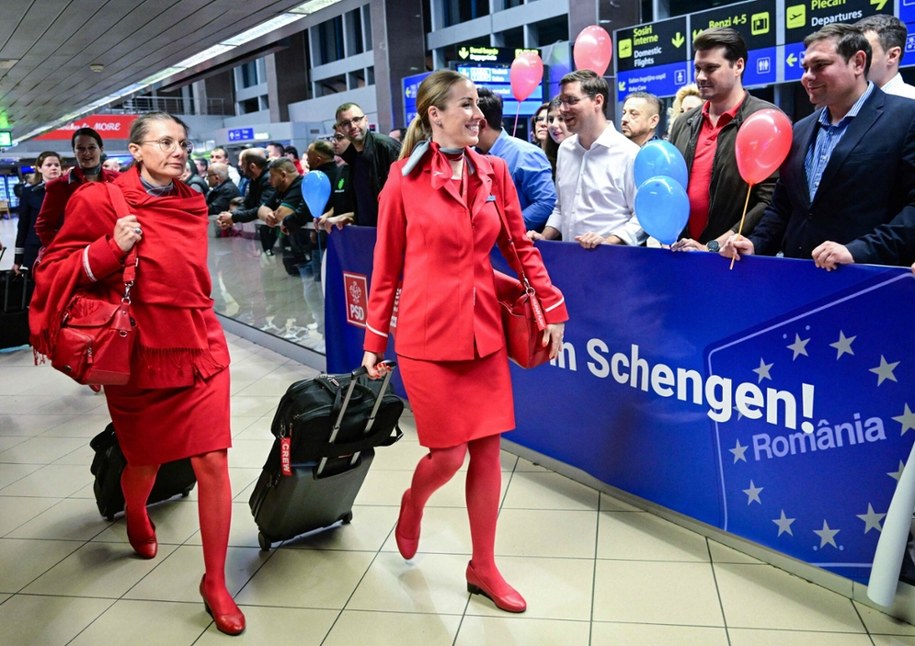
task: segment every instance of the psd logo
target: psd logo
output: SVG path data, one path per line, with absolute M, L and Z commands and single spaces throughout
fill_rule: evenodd
M 346 317 L 348 322 L 353 325 L 364 328 L 366 326 L 367 304 L 368 291 L 366 274 L 358 274 L 343 272 L 346 303 Z

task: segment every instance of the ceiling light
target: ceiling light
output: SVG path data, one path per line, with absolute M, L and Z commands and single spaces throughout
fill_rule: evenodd
M 99 63 L 95 63 L 89 65 L 90 70 L 95 73 L 100 73 L 104 71 L 104 65 Z
M 0 59 L 0 70 L 7 70 L 13 67 L 20 59 Z

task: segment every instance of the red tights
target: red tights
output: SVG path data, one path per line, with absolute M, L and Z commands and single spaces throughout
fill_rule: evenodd
M 226 587 L 225 570 L 232 506 L 231 491 L 226 450 L 219 450 L 192 457 L 191 461 L 198 483 L 198 513 L 200 525 L 206 576 L 204 585 L 211 608 L 216 615 L 237 612 L 237 607 Z M 138 536 L 149 536 L 153 531 L 146 509 L 146 504 L 155 481 L 159 465 L 143 466 L 128 466 L 122 472 L 121 483 L 128 512 L 127 522 L 132 534 Z
M 472 561 L 475 569 L 494 581 L 504 582 L 496 567 L 494 558 L 495 536 L 501 488 L 500 435 L 492 435 L 452 447 L 441 449 L 433 449 L 419 461 L 413 476 L 409 497 L 411 518 L 404 521 L 412 526 L 421 515 L 428 500 L 433 493 L 450 480 L 462 465 L 466 454 L 471 454 L 465 486 L 465 491 L 472 541 Z

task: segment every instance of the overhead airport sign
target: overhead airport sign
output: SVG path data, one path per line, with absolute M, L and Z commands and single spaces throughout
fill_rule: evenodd
M 12 147 L 13 143 L 12 136 L 12 132 L 8 130 L 0 130 L 0 148 Z
M 689 36 L 686 17 L 679 17 L 668 20 L 617 30 L 615 40 L 617 47 L 617 91 L 620 98 L 634 91 L 646 91 L 659 96 L 671 96 L 682 86 L 689 82 Z
M 743 78 L 743 85 L 750 86 L 768 85 L 777 82 L 776 31 L 776 21 L 777 13 L 775 0 L 755 0 L 747 2 L 695 13 L 690 16 L 691 34 L 690 42 L 704 30 L 714 28 L 732 28 L 739 32 L 746 43 L 748 51 L 748 59 Z M 834 0 L 815 0 L 825 2 Z
M 864 17 L 880 13 L 893 14 L 894 4 L 888 0 L 800 0 L 785 0 L 785 18 L 784 81 L 799 80 L 803 74 L 802 61 L 804 50 L 803 41 L 805 37 L 829 24 L 836 23 L 854 23 Z M 900 0 L 903 5 L 909 0 Z

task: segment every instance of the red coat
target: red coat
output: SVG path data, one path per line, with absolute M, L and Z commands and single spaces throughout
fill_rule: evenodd
M 396 350 L 399 355 L 421 360 L 456 361 L 488 356 L 505 345 L 489 254 L 496 242 L 507 259 L 515 263 L 495 204 L 503 209 L 527 277 L 541 299 L 548 323 L 564 322 L 568 317 L 561 292 L 552 285 L 538 251 L 526 236 L 517 193 L 503 160 L 466 151 L 471 173 L 465 164 L 469 209 L 460 196 L 460 185 L 451 179 L 451 168 L 434 147 L 406 178 L 400 172 L 407 160 L 395 162 L 379 199 L 379 218 L 364 349 L 381 353 L 386 347 L 396 290 L 403 276 L 396 325 Z
M 66 207 L 70 197 L 79 187 L 86 183 L 81 170 L 77 166 L 64 175 L 46 184 L 46 194 L 40 211 L 35 222 L 35 230 L 43 246 L 48 246 L 62 226 Z M 118 178 L 118 172 L 102 168 L 99 180 L 105 182 L 111 182 Z

